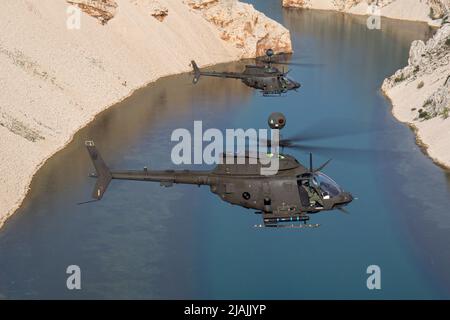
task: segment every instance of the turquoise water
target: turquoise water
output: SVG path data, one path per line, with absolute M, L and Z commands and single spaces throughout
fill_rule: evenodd
M 381 30 L 371 31 L 366 28 L 364 18 L 326 12 L 282 10 L 276 1 L 253 1 L 258 8 L 291 29 L 295 52 L 293 59 L 321 65 L 313 67 L 292 67 L 290 75 L 304 85 L 299 91 L 277 98 L 264 98 L 235 80 L 203 79 L 194 87 L 189 75 L 168 77 L 148 86 L 99 116 L 92 124 L 78 133 L 71 144 L 48 161 L 35 177 L 26 201 L 0 232 L 0 297 L 13 298 L 300 298 L 365 298 L 369 299 L 448 298 L 450 278 L 447 271 L 449 266 L 450 180 L 444 171 L 433 164 L 416 146 L 412 131 L 392 118 L 389 104 L 379 91 L 382 80 L 406 63 L 411 40 L 429 38 L 431 30 L 422 24 L 383 20 Z M 152 183 L 113 181 L 102 202 L 81 205 L 76 203 L 89 199 L 94 181 L 86 177 L 92 168 L 83 145 L 84 139 L 94 139 L 107 162 L 114 168 L 176 168 L 170 161 L 170 133 L 177 128 L 192 128 L 194 120 L 203 120 L 203 126 L 219 128 L 252 127 L 265 128 L 268 115 L 274 111 L 282 111 L 289 119 L 282 135 L 294 134 L 301 126 L 325 131 L 334 121 L 343 126 L 362 125 L 368 129 L 366 133 L 321 141 L 324 146 L 395 150 L 384 154 L 315 154 L 317 164 L 334 157 L 325 172 L 359 198 L 348 207 L 350 214 L 331 212 L 314 215 L 312 221 L 321 224 L 320 228 L 302 231 L 283 229 L 254 229 L 260 218 L 251 211 L 222 202 L 205 187 L 181 186 L 166 189 Z M 78 264 L 82 271 L 82 291 L 66 290 L 66 266 Z M 366 268 L 373 264 L 380 265 L 382 274 L 382 290 L 369 291 L 366 286 Z M 234 63 L 214 68 L 241 70 L 243 63 Z M 294 151 L 293 155 L 303 162 L 308 158 L 305 153 Z

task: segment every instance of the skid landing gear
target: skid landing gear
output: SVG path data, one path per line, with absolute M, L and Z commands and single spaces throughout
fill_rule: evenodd
M 309 224 L 305 223 L 303 224 L 264 224 L 254 225 L 255 228 L 280 228 L 299 229 L 312 228 L 316 228 L 320 226 L 320 224 Z
M 316 228 L 320 226 L 319 224 L 311 224 L 307 223 L 310 219 L 308 215 L 304 214 L 290 215 L 274 215 L 266 213 L 265 212 L 263 220 L 263 224 L 254 225 L 255 228 L 288 228 L 295 229 L 312 228 Z

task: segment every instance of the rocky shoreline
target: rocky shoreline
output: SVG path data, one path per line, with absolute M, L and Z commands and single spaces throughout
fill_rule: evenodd
M 2 71 L 0 105 L 0 227 L 22 202 L 27 192 L 33 176 L 46 160 L 69 143 L 76 132 L 94 119 L 97 114 L 129 96 L 136 90 L 164 76 L 190 71 L 190 61 L 194 59 L 203 66 L 259 56 L 268 46 L 279 52 L 292 52 L 289 31 L 248 4 L 233 0 L 47 0 L 38 1 L 19 0 L 0 2 L 0 64 Z
M 408 64 L 405 68 L 399 70 L 383 82 L 382 90 L 392 102 L 394 116 L 401 121 L 409 124 L 415 131 L 418 143 L 426 153 L 439 165 L 444 168 L 450 168 L 450 60 L 450 24 L 446 23 L 438 30 L 434 36 L 425 43 L 421 41 L 414 41 L 411 45 Z
M 432 26 L 438 27 L 442 25 L 443 20 L 448 13 L 450 6 L 450 0 L 282 0 L 283 7 L 290 8 L 319 9 L 317 10 L 330 10 L 359 15 L 369 15 L 378 14 L 383 17 L 404 20 L 425 22 Z M 379 11 L 374 10 L 378 9 Z

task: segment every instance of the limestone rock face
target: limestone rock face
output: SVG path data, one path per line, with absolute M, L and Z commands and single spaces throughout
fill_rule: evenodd
M 302 8 L 334 10 L 356 14 L 367 15 L 370 11 L 368 6 L 375 5 L 381 9 L 380 15 L 392 18 L 419 21 L 424 21 L 434 26 L 439 26 L 450 11 L 450 0 L 283 0 L 281 4 L 285 7 Z
M 221 39 L 230 43 L 242 52 L 241 58 L 249 58 L 257 56 L 263 56 L 266 50 L 270 48 L 277 53 L 288 53 L 292 52 L 292 48 L 289 31 L 278 23 L 270 19 L 260 12 L 254 9 L 252 5 L 240 2 L 237 0 L 179 0 L 196 12 L 213 25 L 219 30 Z M 76 5 L 80 7 L 82 11 L 98 19 L 102 24 L 106 24 L 109 20 L 113 19 L 121 1 L 117 0 L 67 0 L 68 3 Z M 169 10 L 165 3 L 166 0 L 121 0 L 124 1 L 129 1 L 161 22 L 168 16 Z
M 421 145 L 426 149 L 428 154 L 438 163 L 450 168 L 450 144 L 448 139 L 450 132 L 450 24 L 444 24 L 436 33 L 433 38 L 429 39 L 426 43 L 422 41 L 414 41 L 411 46 L 407 66 L 385 80 L 382 86 L 382 90 L 391 100 L 393 107 L 393 113 L 396 118 L 413 126 Z
M 129 0 L 135 5 L 140 7 L 142 11 L 148 12 L 156 19 L 161 22 L 167 17 L 169 13 L 169 9 L 163 4 L 160 1 L 156 0 Z
M 448 66 L 448 72 L 450 76 L 450 24 L 446 24 L 437 31 L 433 38 L 429 39 L 425 44 L 422 40 L 417 40 L 412 43 L 409 54 L 408 65 L 404 68 L 399 70 L 392 76 L 384 80 L 382 89 L 387 90 L 393 87 L 403 81 L 412 81 L 423 76 L 425 74 L 430 74 L 442 67 Z
M 418 114 L 419 120 L 421 116 L 424 120 L 432 118 L 439 116 L 443 118 L 443 119 L 447 119 L 450 115 L 450 75 L 441 87 L 438 88 L 427 100 L 423 106 L 423 110 Z
M 68 0 L 67 2 L 74 5 L 78 6 L 82 11 L 99 20 L 102 24 L 106 24 L 109 20 L 113 18 L 116 12 L 118 6 L 115 0 Z
M 218 4 L 219 0 L 191 0 L 187 2 L 192 8 L 197 9 L 204 9 L 216 4 Z
M 336 10 L 342 11 L 347 10 L 363 1 L 364 0 L 332 0 L 333 5 L 338 9 Z
M 328 0 L 327 3 L 328 1 L 327 7 L 333 8 L 334 10 L 343 11 L 352 7 L 365 0 Z M 283 0 L 282 2 L 282 6 L 285 7 L 308 8 L 316 8 L 316 1 L 314 0 Z M 388 1 L 390 0 L 385 0 Z
M 433 37 L 425 43 L 422 41 L 414 41 L 411 46 L 409 55 L 408 64 L 405 68 L 399 70 L 392 76 L 386 79 L 382 86 L 382 91 L 387 91 L 403 82 L 407 84 L 419 79 L 426 79 L 429 75 L 438 76 L 443 84 L 434 89 L 426 99 L 422 106 L 416 110 L 418 112 L 416 120 L 427 120 L 437 116 L 448 117 L 450 106 L 450 24 L 445 24 Z M 424 80 L 420 87 L 426 85 Z M 416 89 L 421 91 L 421 88 Z
M 151 11 L 151 15 L 155 18 L 161 22 L 163 21 L 168 14 L 168 9 L 165 7 L 159 5 L 155 5 L 152 9 Z
M 288 7 L 295 8 L 308 8 L 310 5 L 310 1 L 308 0 L 282 0 L 282 6 L 288 8 Z
M 450 0 L 428 0 L 428 4 L 430 7 L 430 17 L 433 19 L 440 19 L 444 17 L 449 14 L 450 8 Z
M 242 3 L 236 0 L 185 0 L 185 3 L 204 17 L 208 21 L 212 23 L 219 29 L 222 39 L 232 44 L 237 48 L 242 49 L 242 58 L 247 58 L 257 56 L 263 56 L 266 50 L 270 48 L 277 52 L 283 52 L 287 53 L 292 52 L 292 48 L 289 31 L 278 23 L 270 19 L 263 14 L 255 10 L 253 6 L 249 4 Z

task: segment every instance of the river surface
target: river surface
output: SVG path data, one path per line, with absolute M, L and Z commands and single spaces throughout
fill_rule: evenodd
M 394 299 L 417 298 L 450 298 L 450 177 L 420 151 L 409 128 L 392 118 L 390 104 L 379 91 L 383 79 L 406 64 L 410 44 L 414 39 L 428 39 L 432 32 L 425 24 L 383 20 L 381 30 L 367 30 L 365 18 L 329 12 L 280 9 L 278 1 L 253 1 L 255 6 L 290 29 L 295 51 L 292 59 L 316 64 L 310 67 L 292 66 L 289 75 L 303 84 L 299 91 L 275 98 L 263 97 L 238 81 L 202 78 L 195 87 L 189 74 L 164 78 L 136 92 L 130 97 L 98 116 L 95 121 L 79 132 L 68 146 L 49 160 L 36 175 L 26 200 L 0 231 L 0 298 L 271 298 L 275 299 L 334 298 Z M 339 153 L 314 155 L 316 163 L 321 163 L 330 157 L 334 159 L 324 171 L 359 199 L 349 206 L 347 215 L 337 211 L 314 215 L 311 221 L 322 224 L 320 228 L 299 230 L 253 228 L 261 219 L 251 211 L 222 202 L 205 187 L 181 186 L 162 188 L 156 183 L 113 181 L 102 201 L 80 205 L 76 204 L 89 199 L 94 183 L 86 175 L 93 170 L 84 146 L 84 140 L 93 139 L 111 168 L 178 169 L 170 160 L 172 130 L 179 128 L 193 129 L 193 120 L 203 120 L 203 128 L 265 128 L 268 115 L 274 111 L 282 111 L 289 120 L 282 134 L 288 136 L 303 127 L 326 132 L 338 127 L 364 126 L 368 132 L 320 141 L 323 146 L 396 151 L 372 155 Z M 82 289 L 69 291 L 66 287 L 68 265 L 80 265 Z M 366 267 L 377 264 L 381 269 L 381 290 L 368 290 Z M 242 62 L 213 67 L 224 70 L 241 70 Z M 291 151 L 301 161 L 307 161 L 306 153 Z

